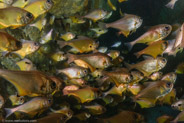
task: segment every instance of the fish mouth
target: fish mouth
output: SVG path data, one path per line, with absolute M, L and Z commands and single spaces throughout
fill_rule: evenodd
M 47 11 L 51 9 L 54 4 L 52 1 L 53 0 L 47 0 L 44 6 L 44 9 Z

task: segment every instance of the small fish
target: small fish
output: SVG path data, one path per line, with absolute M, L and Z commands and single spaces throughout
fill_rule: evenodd
M 70 16 L 69 18 L 71 19 L 72 23 L 78 24 L 82 24 L 86 22 L 86 20 L 81 17 L 77 16 Z
M 95 10 L 91 12 L 84 16 L 82 17 L 85 18 L 90 19 L 94 21 L 95 22 L 99 20 L 104 19 L 104 18 L 107 14 L 107 12 L 102 9 L 98 9 L 96 10 Z
M 161 80 L 169 81 L 170 82 L 175 83 L 175 82 L 177 78 L 177 74 L 175 72 L 172 72 L 168 73 L 164 75 L 163 76 Z
M 78 55 L 68 54 L 68 63 L 69 63 L 73 62 L 79 66 L 86 68 L 88 68 L 92 71 L 90 72 L 94 72 L 96 68 L 102 69 L 109 68 L 107 67 L 111 66 L 111 61 L 109 56 L 105 54 L 101 53 L 94 53 L 90 54 Z
M 18 96 L 18 94 L 14 95 L 10 95 L 9 98 L 11 101 L 13 106 L 18 105 L 19 105 L 23 104 L 25 100 L 23 96 Z
M 68 119 L 67 116 L 61 113 L 53 113 L 49 114 L 49 115 L 42 118 L 36 120 L 37 122 L 42 123 L 52 123 L 50 122 L 57 123 L 61 123 L 59 122 L 64 123 L 66 123 Z
M 76 85 L 81 87 L 85 86 L 87 82 L 83 79 L 68 79 L 67 81 L 66 79 L 66 83 L 65 81 L 66 85 Z
M 13 4 L 11 5 L 14 7 L 23 8 L 27 5 L 32 1 L 34 0 L 14 0 Z
M 142 89 L 143 91 L 143 86 L 141 84 L 133 83 L 129 83 L 127 89 L 127 91 L 131 92 L 133 95 L 138 95 L 138 94 Z
M 69 107 L 65 107 L 58 110 L 55 110 L 51 108 L 51 111 L 55 113 L 60 113 L 66 115 L 68 119 L 72 118 L 73 114 L 73 112 Z
M 95 28 L 91 28 L 93 29 L 89 29 L 95 32 L 96 33 L 96 37 L 102 36 L 101 35 L 106 33 L 108 30 L 107 29 Z
M 95 78 L 99 78 L 103 76 L 103 70 L 99 69 L 98 69 L 93 72 L 91 72 L 91 75 Z
M 51 59 L 57 62 L 63 61 L 67 59 L 67 57 L 66 57 L 64 52 L 60 51 L 58 51 L 56 52 L 51 54 L 50 57 Z
M 0 51 L 6 51 L 4 52 L 8 51 L 9 52 L 19 50 L 22 48 L 22 43 L 7 33 L 3 32 L 0 32 Z
M 62 73 L 68 77 L 68 78 L 73 79 L 79 79 L 87 75 L 88 74 L 88 70 L 86 68 L 80 67 L 76 66 L 78 67 L 71 67 L 58 70 L 57 69 L 57 73 Z
M 130 83 L 137 83 L 141 81 L 144 77 L 144 74 L 138 71 L 132 71 L 130 72 L 132 76 L 132 79 Z
M 129 35 L 137 30 L 142 24 L 143 20 L 138 16 L 129 14 L 124 14 L 126 15 L 122 18 L 114 22 L 103 25 L 104 24 L 99 25 L 100 27 L 104 27 L 105 25 L 105 28 L 111 28 L 109 27 L 114 28 L 120 30 L 120 31 L 124 36 L 128 37 L 128 35 Z
M 61 91 L 63 91 L 63 95 L 68 95 L 70 91 L 74 91 L 79 90 L 79 86 L 75 85 L 71 85 L 69 86 L 65 86 L 63 90 Z
M 172 27 L 171 25 L 165 24 L 159 24 L 161 25 L 157 25 L 152 27 L 145 33 L 141 36 L 135 40 L 129 43 L 124 44 L 127 45 L 129 49 L 130 51 L 134 45 L 138 43 L 143 43 L 152 44 L 150 43 L 155 42 L 161 40 L 165 38 L 171 33 Z
M 124 70 L 124 68 L 118 68 L 120 69 L 116 69 L 115 71 L 104 71 L 103 74 L 110 77 L 114 82 L 115 82 L 116 86 L 120 86 L 119 85 L 124 83 L 125 84 L 126 84 L 132 81 L 132 77 L 130 73 L 129 74 L 128 70 Z
M 12 114 L 18 112 L 22 112 L 27 114 L 31 117 L 35 116 L 35 115 L 40 113 L 49 108 L 53 102 L 52 101 L 51 99 L 43 97 L 37 97 L 35 98 L 34 98 L 31 100 L 25 103 L 24 104 L 17 107 L 11 109 L 7 108 L 5 108 L 6 114 L 6 118 L 10 116 Z
M 5 4 L 11 5 L 12 4 L 14 0 L 0 0 L 0 2 L 7 3 Z
M 29 71 L 36 70 L 36 68 L 34 64 L 32 63 L 33 62 L 26 58 L 20 61 L 16 62 L 16 66 L 17 64 L 18 66 L 19 67 L 21 71 Z
M 68 91 L 70 92 L 66 95 L 70 96 L 74 96 L 80 103 L 91 102 L 91 101 L 96 99 L 97 97 L 98 99 L 98 91 L 97 93 L 98 89 L 97 88 L 85 87 L 87 88 L 80 89 L 73 91 Z
M 174 55 L 175 56 L 176 55 L 176 51 L 174 50 L 177 50 L 173 48 L 176 40 L 174 39 L 170 40 L 168 40 L 168 46 L 166 50 L 163 52 L 166 53 L 169 55 Z
M 80 121 L 84 121 L 91 117 L 91 114 L 86 112 L 83 112 L 79 113 L 73 116 L 76 118 L 80 120 Z
M 108 54 L 106 54 L 112 58 L 112 59 L 116 59 L 118 56 L 119 58 L 120 52 L 121 51 L 115 50 L 110 50 Z
M 35 19 L 39 16 L 45 13 L 51 9 L 53 5 L 54 5 L 52 0 L 37 0 L 33 2 L 32 2 L 26 6 L 25 5 L 24 10 L 28 11 L 28 12 L 32 13 Z
M 32 41 L 24 40 L 22 40 L 22 48 L 19 50 L 13 52 L 13 53 L 17 54 L 22 58 L 23 58 L 28 55 L 36 51 L 40 48 L 40 44 L 36 42 Z
M 98 50 L 98 52 L 103 53 L 107 52 L 108 48 L 106 47 L 100 47 L 96 50 Z
M 48 33 L 41 38 L 40 43 L 41 44 L 45 44 L 52 40 L 53 29 L 51 29 Z
M 81 36 L 79 36 L 78 39 L 74 39 L 67 42 L 62 41 L 58 41 L 58 43 L 60 47 L 61 48 L 62 48 L 67 45 L 72 46 L 70 47 L 74 48 L 69 51 L 73 52 L 71 51 L 74 50 L 73 54 L 74 53 L 81 53 L 90 52 L 94 50 L 98 47 L 98 43 L 94 41 L 94 40 L 87 37 Z
M 169 9 L 173 9 L 175 5 L 175 3 L 179 0 L 170 0 L 170 1 L 167 5 L 166 3 L 166 7 L 171 8 Z
M 67 32 L 67 33 L 61 35 L 60 38 L 66 41 L 68 41 L 73 39 L 77 36 L 75 34 L 71 32 Z
M 114 86 L 108 91 L 104 93 L 104 96 L 111 95 L 117 95 L 122 96 L 122 93 L 126 91 L 126 85 L 125 84 L 121 84 L 117 86 Z
M 58 86 L 55 81 L 54 81 L 46 75 L 41 72 L 37 71 L 15 71 L 0 69 L 0 76 L 7 80 L 8 81 L 12 84 L 14 85 L 18 92 L 18 95 L 21 96 L 26 96 L 24 95 L 31 96 L 37 96 L 49 94 L 53 93 L 57 88 Z
M 179 74 L 183 74 L 184 72 L 184 63 L 183 62 L 179 64 L 176 69 L 176 73 Z
M 88 110 L 90 114 L 95 115 L 100 115 L 106 112 L 106 108 L 104 106 L 97 104 L 93 105 L 83 106 L 85 110 L 86 108 Z
M 163 73 L 159 71 L 160 72 L 155 72 L 151 74 L 148 78 L 152 80 L 153 81 L 160 80 L 162 77 Z
M 0 110 L 2 108 L 5 103 L 5 102 L 4 98 L 0 95 Z
M 170 121 L 174 123 L 184 122 L 184 111 L 183 111 L 179 113 L 173 121 Z
M 115 11 L 117 10 L 115 6 L 112 4 L 111 0 L 107 0 L 107 2 L 110 8 Z
M 52 15 L 49 20 L 49 24 L 52 25 L 53 25 L 56 18 L 55 15 Z
M 162 55 L 163 53 L 166 49 L 168 45 L 168 42 L 166 41 L 161 40 L 161 41 L 154 42 L 144 49 L 134 54 L 138 57 L 136 58 L 138 58 L 142 55 L 144 54 L 152 56 L 155 58 L 159 55 Z
M 29 26 L 33 27 L 37 27 L 35 28 L 39 29 L 39 31 L 43 31 L 42 30 L 45 26 L 47 23 L 47 18 L 46 20 L 45 15 L 43 16 L 38 20 L 34 23 L 33 24 L 29 24 Z
M 134 97 L 134 100 L 143 108 L 147 106 L 147 105 L 145 104 L 150 103 L 149 106 L 151 103 L 151 106 L 154 106 L 158 98 L 162 97 L 169 93 L 173 88 L 173 83 L 165 81 L 155 81 L 157 82 L 152 82 L 148 83 L 148 85 L 145 89 L 141 90 L 139 94 Z
M 125 63 L 125 67 L 126 65 L 129 70 L 136 69 L 143 73 L 145 75 L 143 76 L 148 76 L 155 72 L 159 71 L 160 70 L 165 67 L 165 66 L 167 62 L 167 61 L 166 59 L 162 57 L 158 57 L 155 59 L 151 57 L 147 57 L 147 59 L 136 64 L 131 65 L 127 63 Z
M 110 47 L 112 47 L 116 48 L 120 46 L 121 45 L 121 41 L 117 42 Z
M 144 122 L 144 117 L 141 115 L 135 112 L 129 111 L 123 110 L 125 111 L 122 111 L 115 115 L 107 118 L 100 119 L 99 118 L 98 123 L 121 123 L 123 121 L 125 123 L 133 123 Z
M 165 115 L 163 115 L 161 116 L 156 119 L 157 123 L 168 123 L 173 120 L 173 117 L 171 116 Z
M 184 111 L 184 99 L 180 99 L 178 100 L 171 105 L 172 108 L 175 109 L 179 110 L 180 111 Z
M 15 7 L 7 7 L 9 8 L 0 9 L 1 16 L 0 17 L 0 29 L 2 29 L 10 27 L 14 29 L 19 27 L 24 26 L 30 23 L 34 18 L 34 15 L 33 17 L 32 13 L 29 12 L 23 9 L 22 9 Z

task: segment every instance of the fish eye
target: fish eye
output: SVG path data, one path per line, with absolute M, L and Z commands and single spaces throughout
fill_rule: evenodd
M 26 15 L 26 17 L 31 18 L 29 19 L 33 18 L 33 16 L 29 11 Z
M 90 44 L 89 47 L 92 48 L 94 47 Z
M 35 42 L 34 44 L 35 46 L 39 46 L 39 43 Z
M 172 82 L 167 82 L 166 85 L 167 88 L 170 88 L 172 84 L 170 83 Z
M 87 73 L 87 70 L 84 70 L 84 73 Z
M 24 0 L 26 2 L 29 0 Z
M 169 25 L 168 27 L 167 25 L 165 28 L 166 31 L 169 31 L 170 29 Z
M 47 3 L 52 3 L 52 0 L 47 0 Z
M 24 63 L 28 64 L 30 64 L 32 63 L 26 62 Z
M 64 115 L 63 118 L 64 120 L 68 118 Z
M 52 100 L 50 99 L 48 99 L 49 104 L 53 103 L 52 102 Z
M 163 57 L 162 62 L 166 63 L 168 61 L 164 58 Z
M 56 88 L 56 83 L 54 82 L 51 83 L 51 88 L 54 89 Z

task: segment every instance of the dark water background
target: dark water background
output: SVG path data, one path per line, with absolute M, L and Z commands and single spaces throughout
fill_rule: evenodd
M 100 37 L 100 45 L 109 47 L 113 44 L 118 41 L 122 41 L 122 45 L 116 50 L 118 50 L 122 51 L 127 50 L 125 45 L 124 47 L 124 42 L 129 42 L 134 40 L 144 33 L 148 27 L 160 24 L 175 24 L 177 23 L 182 24 L 184 21 L 184 0 L 180 0 L 175 4 L 175 8 L 173 10 L 166 7 L 164 6 L 171 0 L 129 0 L 127 1 L 117 5 L 117 10 L 107 22 L 112 22 L 120 18 L 121 17 L 119 13 L 119 8 L 121 8 L 122 12 L 125 13 L 130 14 L 134 14 L 139 16 L 143 19 L 143 23 L 141 27 L 134 33 L 127 38 L 123 36 L 117 36 L 117 30 L 113 29 L 109 29 L 108 33 L 105 34 Z M 153 108 L 143 109 L 137 109 L 137 111 L 144 115 L 148 123 L 152 123 L 156 122 L 156 118 L 165 114 L 170 115 L 174 117 L 179 113 L 179 111 L 174 110 L 168 105 L 165 105 L 161 106 L 157 106 Z M 162 70 L 164 73 L 173 72 L 175 71 L 176 67 L 179 63 L 184 62 L 184 52 L 176 54 L 176 57 L 164 55 L 165 58 L 167 58 L 168 62 L 165 68 Z M 179 76 L 178 74 L 177 80 L 175 84 L 175 88 L 177 91 L 177 97 L 180 98 L 184 95 L 184 75 L 180 74 Z M 136 59 L 133 55 L 133 53 L 140 50 L 144 48 L 146 46 L 140 45 L 136 45 L 131 52 L 129 52 L 126 56 L 124 53 L 125 60 L 134 63 L 138 62 L 140 60 L 144 60 L 142 59 Z

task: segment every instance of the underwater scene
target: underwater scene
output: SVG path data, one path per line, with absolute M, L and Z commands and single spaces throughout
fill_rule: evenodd
M 29 122 L 42 123 L 173 123 L 184 122 L 184 36 L 184 0 L 0 0 L 0 122 L 10 122 L 25 123 Z

